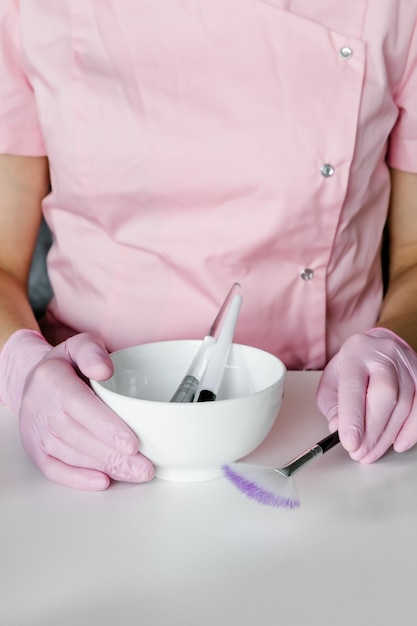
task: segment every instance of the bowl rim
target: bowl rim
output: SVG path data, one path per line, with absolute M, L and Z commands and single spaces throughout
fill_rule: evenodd
M 276 361 L 281 370 L 280 374 L 274 382 L 267 386 L 252 393 L 231 398 L 219 398 L 215 403 L 228 403 L 239 402 L 245 399 L 267 393 L 275 386 L 280 384 L 284 385 L 287 373 L 287 369 L 284 363 L 279 357 L 268 351 L 251 345 L 234 342 L 232 345 L 246 348 L 267 355 Z M 95 393 L 98 388 L 104 389 L 106 393 L 118 398 L 123 398 L 130 401 L 145 403 L 165 405 L 171 405 L 175 404 L 170 401 L 158 400 L 152 400 L 145 398 L 139 398 L 134 396 L 130 396 L 108 388 L 104 384 L 113 378 L 111 376 L 109 379 L 101 381 L 89 378 L 90 385 Z M 176 339 L 172 340 L 166 340 L 146 342 L 141 344 L 137 344 L 116 350 L 110 353 L 111 358 L 129 350 L 146 346 L 181 343 L 197 344 L 201 344 L 202 339 Z M 198 404 L 203 405 L 207 403 L 185 402 L 187 403 L 179 403 L 183 407 Z

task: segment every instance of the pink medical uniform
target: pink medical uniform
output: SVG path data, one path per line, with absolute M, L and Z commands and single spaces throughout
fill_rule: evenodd
M 350 334 L 370 328 L 376 321 L 381 303 L 380 240 L 387 214 L 390 167 L 417 172 L 417 1 L 407 0 L 2 0 L 0 4 L 0 152 L 49 157 L 52 189 L 42 208 L 55 240 L 47 261 L 54 294 L 48 316 L 78 331 L 91 330 L 101 335 L 110 350 L 147 341 L 203 337 L 232 282 L 240 281 L 244 299 L 235 340 L 267 349 L 281 357 L 289 368 L 321 368 Z

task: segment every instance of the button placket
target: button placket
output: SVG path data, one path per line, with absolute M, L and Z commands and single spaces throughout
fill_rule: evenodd
M 335 169 L 333 165 L 329 163 L 324 163 L 321 168 L 321 173 L 324 178 L 329 178 L 334 175 Z M 353 54 L 352 48 L 346 45 L 339 49 L 339 53 L 342 58 L 347 60 L 351 58 Z

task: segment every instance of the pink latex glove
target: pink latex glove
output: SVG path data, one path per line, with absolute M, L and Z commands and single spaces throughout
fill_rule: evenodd
M 113 374 L 112 362 L 102 342 L 90 333 L 77 334 L 53 348 L 39 333 L 28 330 L 16 331 L 9 339 L 0 354 L 0 398 L 18 415 L 22 442 L 26 453 L 50 480 L 79 489 L 100 490 L 107 488 L 111 478 L 131 482 L 142 482 L 152 479 L 154 471 L 151 463 L 138 452 L 138 443 L 135 435 L 124 422 L 99 399 L 79 375 L 103 381 Z
M 317 403 L 319 408 L 329 421 L 329 427 L 331 431 L 338 429 L 341 443 L 354 459 L 368 464 L 378 459 L 393 445 L 396 452 L 403 452 L 417 443 L 417 354 L 407 343 L 391 331 L 384 328 L 375 328 L 364 334 L 357 334 L 348 339 L 324 370 L 317 393 Z

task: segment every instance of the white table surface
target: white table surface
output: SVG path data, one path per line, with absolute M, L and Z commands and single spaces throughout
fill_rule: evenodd
M 322 626 L 417 625 L 417 448 L 401 455 L 391 452 L 375 464 L 365 467 L 353 462 L 339 445 L 300 471 L 296 478 L 302 505 L 300 510 L 288 511 L 262 506 L 246 498 L 223 478 L 205 483 L 179 484 L 157 480 L 145 485 L 114 484 L 106 492 L 90 493 L 73 490 L 48 482 L 29 461 L 20 447 L 16 418 L 4 407 L 0 409 L 0 625 L 5 626 L 299 626 L 305 623 Z M 328 433 L 326 423 L 315 408 L 314 395 L 319 377 L 317 372 L 289 372 L 283 406 L 277 421 L 267 440 L 247 458 L 254 462 L 280 466 Z

